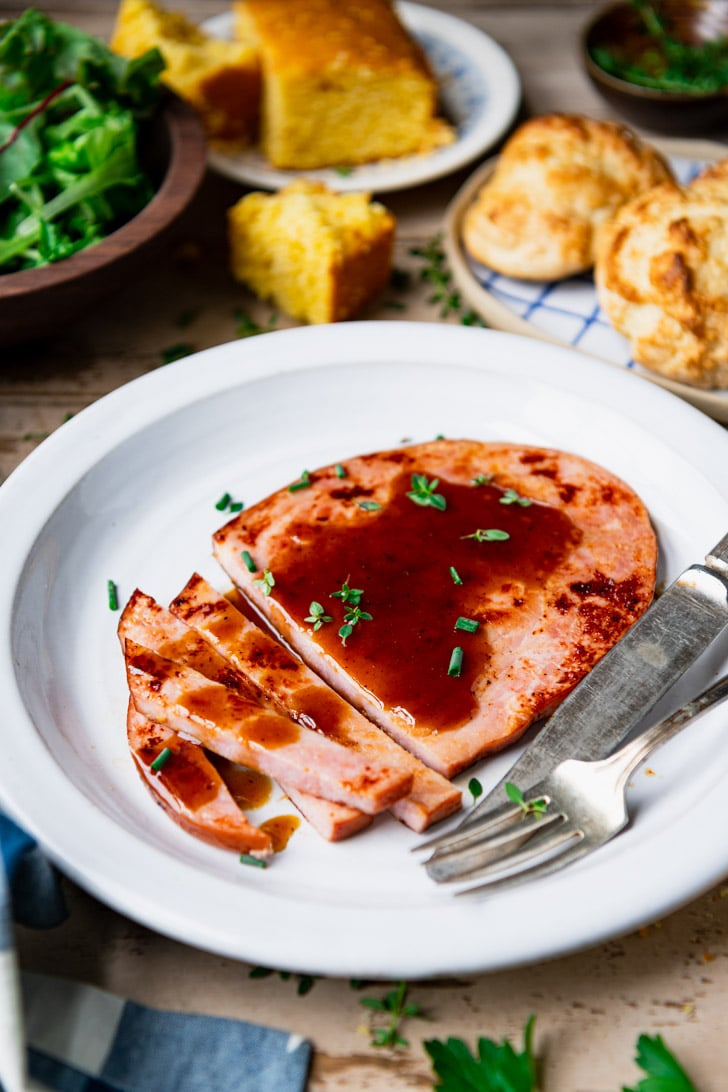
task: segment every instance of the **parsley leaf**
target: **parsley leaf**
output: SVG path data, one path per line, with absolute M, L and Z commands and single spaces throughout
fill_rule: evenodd
M 623 1088 L 622 1092 L 696 1092 L 695 1086 L 667 1047 L 659 1034 L 652 1038 L 643 1034 L 638 1038 L 636 1062 L 647 1075 L 634 1089 Z
M 507 1040 L 498 1044 L 486 1038 L 479 1038 L 477 1056 L 473 1055 L 462 1039 L 450 1038 L 444 1042 L 437 1040 L 425 1041 L 423 1045 L 432 1060 L 434 1070 L 440 1082 L 434 1086 L 435 1092 L 536 1092 L 536 1065 L 532 1050 L 532 1034 L 535 1017 L 531 1015 L 525 1025 L 523 1051 L 518 1054 Z

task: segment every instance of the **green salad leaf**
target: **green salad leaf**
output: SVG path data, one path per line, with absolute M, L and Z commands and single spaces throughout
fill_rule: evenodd
M 132 61 L 114 54 L 101 41 L 68 24 L 56 22 L 35 9 L 28 9 L 15 20 L 0 24 L 0 272 L 13 272 L 55 262 L 101 239 L 137 213 L 152 198 L 153 186 L 139 163 L 138 152 L 138 123 L 156 109 L 161 95 L 159 76 L 165 63 L 156 49 Z

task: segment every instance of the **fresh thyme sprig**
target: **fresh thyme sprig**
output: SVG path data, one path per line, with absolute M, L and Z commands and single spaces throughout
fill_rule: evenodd
M 429 481 L 425 475 L 414 473 L 411 479 L 412 489 L 407 492 L 407 497 L 419 506 L 430 506 L 442 511 L 446 510 L 447 506 L 446 498 L 441 494 L 435 492 L 439 483 L 439 478 L 434 478 Z
M 420 1004 L 407 1002 L 408 982 L 404 980 L 399 982 L 395 989 L 391 990 L 382 998 L 361 998 L 359 1004 L 376 1012 L 388 1013 L 390 1019 L 388 1025 L 373 1029 L 371 1033 L 371 1045 L 377 1047 L 409 1047 L 409 1041 L 401 1034 L 400 1029 L 401 1022 L 406 1018 L 423 1017 Z
M 324 624 L 329 623 L 333 620 L 331 616 L 325 613 L 323 605 L 317 601 L 311 601 L 309 608 L 310 614 L 304 619 L 307 623 L 311 624 L 314 631 L 318 631 Z
M 533 501 L 520 495 L 517 491 L 509 487 L 499 499 L 499 503 L 506 505 L 517 505 L 523 507 L 527 507 L 532 505 Z
M 420 272 L 420 279 L 428 283 L 433 290 L 427 302 L 440 304 L 440 317 L 457 316 L 463 325 L 484 327 L 486 323 L 471 309 L 465 309 L 460 293 L 452 284 L 452 275 L 447 266 L 445 253 L 442 246 L 442 235 L 438 234 L 423 247 L 412 247 L 409 254 L 422 260 L 424 264 Z
M 273 574 L 269 568 L 264 569 L 262 578 L 254 581 L 254 585 L 259 586 L 262 592 L 266 597 L 270 595 L 273 587 L 274 587 L 276 582 Z
M 478 529 L 472 533 L 461 537 L 464 539 L 472 539 L 478 542 L 497 541 L 503 541 L 510 538 L 509 533 L 499 529 Z

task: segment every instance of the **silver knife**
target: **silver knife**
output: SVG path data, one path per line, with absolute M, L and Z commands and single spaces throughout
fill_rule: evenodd
M 424 843 L 437 853 L 454 844 L 485 813 L 507 801 L 504 785 L 509 781 L 524 790 L 544 777 L 565 758 L 592 760 L 604 758 L 615 749 L 664 694 L 728 625 L 728 533 L 705 558 L 705 564 L 695 564 L 686 569 L 653 604 L 562 702 L 535 739 L 504 776 L 453 831 Z

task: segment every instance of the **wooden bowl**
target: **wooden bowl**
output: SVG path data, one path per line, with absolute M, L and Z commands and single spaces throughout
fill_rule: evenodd
M 594 47 L 618 46 L 637 51 L 645 41 L 638 13 L 630 3 L 620 2 L 600 10 L 586 25 L 581 35 L 581 53 L 583 66 L 594 86 L 617 112 L 636 125 L 658 132 L 688 136 L 708 135 L 728 121 L 728 88 L 717 91 L 681 92 L 655 89 L 637 84 L 613 75 L 597 64 L 592 55 Z M 699 43 L 728 35 L 728 5 L 722 0 L 663 0 L 655 5 L 670 19 L 671 34 L 687 42 Z
M 191 108 L 169 93 L 154 117 L 140 128 L 139 156 L 155 187 L 154 197 L 136 216 L 101 241 L 59 262 L 35 269 L 0 275 L 0 345 L 5 346 L 48 336 L 84 312 L 101 299 L 123 288 L 134 274 L 169 240 L 179 219 L 199 189 L 206 169 L 206 143 L 201 123 Z

